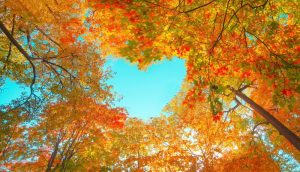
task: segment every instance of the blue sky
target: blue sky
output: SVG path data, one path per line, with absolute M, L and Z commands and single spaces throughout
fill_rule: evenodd
M 166 60 L 152 65 L 145 71 L 138 70 L 137 66 L 130 63 L 122 59 L 117 59 L 109 58 L 106 64 L 106 67 L 110 66 L 115 75 L 108 82 L 113 85 L 115 91 L 118 95 L 123 97 L 120 102 L 115 102 L 116 106 L 121 106 L 127 109 L 131 117 L 137 117 L 146 120 L 152 117 L 159 116 L 161 111 L 164 107 L 177 93 L 180 89 L 181 84 L 186 74 L 186 72 L 183 60 L 176 58 L 172 60 Z M 7 79 L 5 85 L 1 88 L 0 97 L 0 104 L 4 104 L 9 103 L 10 100 L 20 97 L 21 92 L 28 89 L 20 87 L 18 84 Z
M 2 87 L 0 87 L 0 105 L 4 104 L 8 104 L 11 100 L 18 98 L 21 94 L 23 92 L 29 92 L 29 88 L 25 88 L 17 84 L 17 83 L 7 79 Z
M 125 107 L 128 111 L 131 117 L 137 117 L 146 120 L 152 117 L 159 116 L 161 111 L 164 107 L 177 93 L 180 90 L 181 84 L 186 74 L 186 72 L 183 60 L 176 58 L 172 60 L 165 60 L 156 64 L 151 65 L 146 71 L 138 70 L 137 66 L 133 65 L 126 61 L 121 59 L 109 59 L 106 65 L 111 67 L 112 71 L 115 73 L 112 79 L 109 80 L 109 84 L 112 84 L 114 87 L 114 91 L 123 97 L 123 98 L 120 102 L 116 102 L 116 105 Z

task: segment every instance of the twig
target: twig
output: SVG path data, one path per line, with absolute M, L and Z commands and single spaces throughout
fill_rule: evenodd
M 186 11 L 182 11 L 178 13 L 187 13 L 192 12 L 201 8 L 209 5 L 215 1 L 217 0 L 213 0 L 209 2 L 201 5 L 192 9 Z

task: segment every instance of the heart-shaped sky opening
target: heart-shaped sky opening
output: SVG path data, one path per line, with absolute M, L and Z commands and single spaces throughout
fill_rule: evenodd
M 133 65 L 126 61 L 122 59 L 116 59 L 110 58 L 107 62 L 107 66 L 111 67 L 111 70 L 115 73 L 113 77 L 109 80 L 109 84 L 113 85 L 115 91 L 124 98 L 120 102 L 116 102 L 116 106 L 120 106 L 124 107 L 128 110 L 130 117 L 136 117 L 141 119 L 146 120 L 150 118 L 159 116 L 161 112 L 164 107 L 177 93 L 180 89 L 183 80 L 186 74 L 186 68 L 185 70 L 184 60 L 174 58 L 171 60 L 164 60 L 156 64 L 151 65 L 146 71 L 142 71 L 138 69 L 136 65 Z

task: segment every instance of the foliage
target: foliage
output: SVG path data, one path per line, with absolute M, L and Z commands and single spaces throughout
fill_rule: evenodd
M 30 93 L 6 106 L 1 106 L 0 119 L 0 169 L 16 171 L 119 171 L 123 170 L 144 171 L 279 171 L 282 166 L 286 166 L 285 170 L 295 170 L 282 162 L 284 161 L 277 153 L 283 150 L 299 162 L 300 157 L 299 152 L 256 112 L 233 93 L 232 89 L 243 92 L 275 116 L 282 123 L 299 136 L 300 88 L 299 4 L 298 0 L 206 0 L 202 1 L 188 0 L 70 0 L 6 0 L 0 2 L 0 56 L 0 87 L 7 78 L 30 87 Z M 176 56 L 186 60 L 187 76 L 180 93 L 167 105 L 165 111 L 171 115 L 152 119 L 147 122 L 132 118 L 126 120 L 126 113 L 124 109 L 113 106 L 114 94 L 106 81 L 111 74 L 103 68 L 107 54 L 126 59 L 144 69 L 157 61 Z

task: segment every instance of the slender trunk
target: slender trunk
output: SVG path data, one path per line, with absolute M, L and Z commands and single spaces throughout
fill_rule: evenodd
M 48 161 L 46 172 L 50 172 L 52 167 L 58 151 L 58 147 L 60 142 L 58 140 L 55 145 L 54 151 L 53 151 L 49 160 Z
M 287 140 L 289 140 L 292 145 L 298 150 L 300 151 L 300 138 L 286 127 L 279 121 L 275 118 L 267 111 L 259 105 L 255 103 L 255 102 L 240 91 L 238 90 L 236 90 L 231 87 L 229 87 L 232 92 L 233 92 L 239 97 L 249 104 L 254 110 L 260 114 L 271 124 L 277 129 L 280 134 L 284 136 Z

